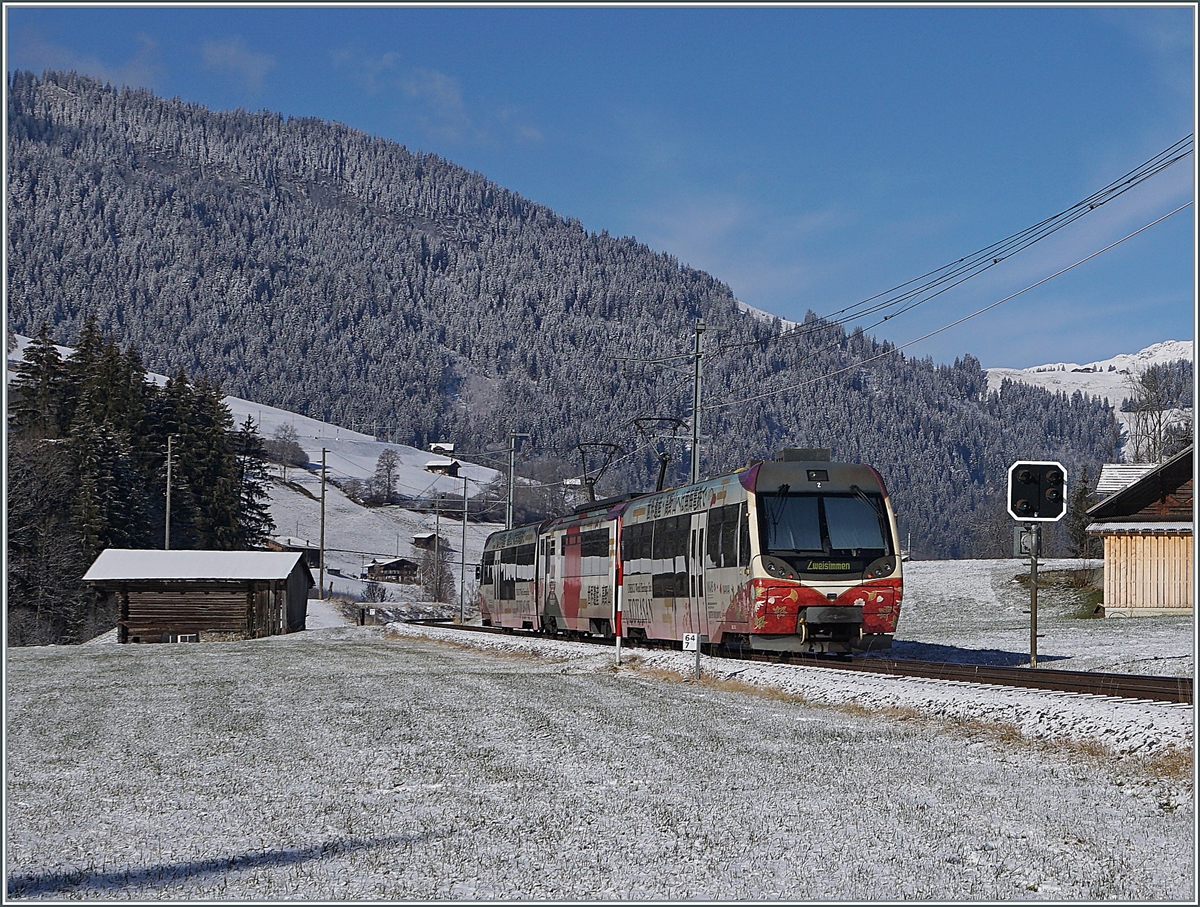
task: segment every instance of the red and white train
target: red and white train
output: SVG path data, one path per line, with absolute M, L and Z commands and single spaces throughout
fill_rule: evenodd
M 480 572 L 480 610 L 484 625 L 578 635 L 671 641 L 695 632 L 714 645 L 783 652 L 845 652 L 890 646 L 902 600 L 902 566 L 894 514 L 882 477 L 870 466 L 832 462 L 824 452 L 788 450 L 776 460 L 756 463 L 736 472 L 680 488 L 586 505 L 568 516 L 491 534 L 486 542 Z

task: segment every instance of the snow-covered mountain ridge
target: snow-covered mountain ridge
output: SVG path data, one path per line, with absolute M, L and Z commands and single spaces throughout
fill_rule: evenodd
M 1182 360 L 1193 361 L 1193 341 L 1166 340 L 1132 354 L 1120 354 L 1110 358 L 1083 364 L 1071 363 L 1056 363 L 1036 366 L 1024 369 L 994 368 L 986 370 L 989 391 L 998 390 L 1006 378 L 1044 388 L 1053 392 L 1061 391 L 1070 394 L 1079 391 L 1086 395 L 1101 397 L 1114 407 L 1118 421 L 1126 422 L 1119 410 L 1122 400 L 1131 395 L 1130 379 L 1152 365 L 1159 365 Z
M 1133 354 L 1119 354 L 1111 358 L 1084 364 L 1068 363 L 1058 363 L 1036 366 L 1023 371 L 1037 373 L 1055 371 L 1064 371 L 1078 373 L 1115 371 L 1133 373 L 1145 370 L 1148 366 L 1165 364 L 1182 360 L 1193 361 L 1193 341 L 1168 340 L 1153 345 Z

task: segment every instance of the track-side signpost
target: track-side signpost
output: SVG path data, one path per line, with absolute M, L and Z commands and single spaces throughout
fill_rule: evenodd
M 1062 464 L 1054 461 L 1023 461 L 1012 464 L 1008 473 L 1008 512 L 1015 520 L 1026 524 L 1015 533 L 1015 556 L 1029 555 L 1031 568 L 1030 583 L 1031 592 L 1030 667 L 1037 668 L 1037 631 L 1038 557 L 1041 552 L 1041 523 L 1060 521 L 1066 514 L 1066 472 Z
M 683 636 L 683 651 L 695 651 L 694 679 L 699 680 L 701 671 L 700 657 L 701 655 L 702 643 L 707 641 L 707 638 L 699 634 L 693 633 L 685 633 Z

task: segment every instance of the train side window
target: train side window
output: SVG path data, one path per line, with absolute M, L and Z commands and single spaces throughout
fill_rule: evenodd
M 724 506 L 710 509 L 708 516 L 708 535 L 705 560 L 705 567 L 711 569 L 721 566 L 721 547 Z
M 738 565 L 744 567 L 750 565 L 751 553 L 751 545 L 749 523 L 747 511 L 747 504 L 738 504 L 738 514 L 737 523 L 740 527 L 739 534 L 739 556 Z
M 610 552 L 610 531 L 606 528 L 599 530 L 593 530 L 581 534 L 581 557 L 608 557 Z
M 622 536 L 622 556 L 627 565 L 626 570 L 631 573 L 646 573 L 651 572 L 649 560 L 652 556 L 652 538 L 653 532 L 651 524 L 644 523 L 627 526 Z

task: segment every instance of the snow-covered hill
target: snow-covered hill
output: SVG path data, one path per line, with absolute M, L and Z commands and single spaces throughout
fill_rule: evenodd
M 426 464 L 446 457 L 408 446 L 380 441 L 366 434 L 237 397 L 224 397 L 236 425 L 251 417 L 261 437 L 269 438 L 283 425 L 292 425 L 309 460 L 307 468 L 287 468 L 272 467 L 271 512 L 279 535 L 317 546 L 321 535 L 320 494 L 320 465 L 324 449 L 327 471 L 325 532 L 326 560 L 326 586 L 338 594 L 360 595 L 364 584 L 359 578 L 367 563 L 376 558 L 402 556 L 418 562 L 425 553 L 413 545 L 413 536 L 438 530 L 450 547 L 444 552 L 451 565 L 457 594 L 463 535 L 461 520 L 394 506 L 366 508 L 355 503 L 332 484 L 343 479 L 371 479 L 380 454 L 392 449 L 399 458 L 396 487 L 400 495 L 430 501 L 441 495 L 455 498 L 455 512 L 465 486 L 468 498 L 476 497 L 484 486 L 501 474 L 497 470 L 457 459 L 460 465 L 458 478 L 429 472 Z M 497 522 L 468 522 L 466 537 L 466 587 L 470 590 L 486 536 L 502 526 Z M 21 360 L 32 339 L 17 334 L 17 346 L 7 354 L 6 378 L 12 378 L 11 364 Z M 166 382 L 165 376 L 151 374 L 147 377 L 160 385 Z M 70 347 L 57 347 L 64 359 L 74 352 Z M 390 589 L 396 598 L 416 590 Z
M 1127 433 L 1130 414 L 1118 411 L 1122 401 L 1131 395 L 1130 379 L 1152 365 L 1164 364 L 1181 360 L 1193 361 L 1193 341 L 1168 340 L 1151 346 L 1132 354 L 1121 354 L 1111 358 L 1082 364 L 1072 363 L 1054 363 L 1023 369 L 995 368 L 987 370 L 988 391 L 998 390 L 1006 378 L 1044 388 L 1054 392 L 1062 391 L 1069 395 L 1078 390 L 1086 395 L 1101 397 L 1114 407 L 1116 418 Z

